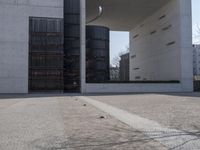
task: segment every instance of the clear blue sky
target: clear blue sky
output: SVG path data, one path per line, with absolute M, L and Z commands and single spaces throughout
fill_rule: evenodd
M 110 44 L 111 50 L 110 48 L 111 62 L 113 58 L 113 57 L 118 56 L 118 54 L 122 51 L 126 50 L 126 48 L 129 44 L 129 34 L 126 32 L 111 32 L 111 46 Z M 197 28 L 196 28 L 198 23 L 200 27 L 200 0 L 192 0 L 192 7 L 193 19 L 192 17 L 193 21 L 193 40 L 194 44 L 196 42 L 195 37 Z

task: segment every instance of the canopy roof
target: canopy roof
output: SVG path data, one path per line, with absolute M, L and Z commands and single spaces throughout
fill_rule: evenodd
M 96 17 L 98 15 L 99 11 L 98 7 L 101 5 L 103 8 L 103 12 L 102 16 L 97 19 L 89 24 L 92 25 L 100 25 L 109 27 L 111 30 L 122 31 L 128 31 L 132 29 L 143 20 L 154 12 L 160 8 L 170 0 L 86 0 L 86 15 L 87 21 L 89 21 Z

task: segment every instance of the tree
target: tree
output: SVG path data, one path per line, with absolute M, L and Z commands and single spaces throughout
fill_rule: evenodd
M 112 60 L 112 66 L 117 67 L 119 67 L 120 57 L 119 56 L 115 56 Z
M 196 34 L 194 35 L 195 41 L 196 44 L 200 44 L 200 27 L 197 23 L 196 30 Z
M 200 26 L 198 24 L 197 26 L 197 38 L 199 44 L 200 42 Z
M 120 52 L 119 53 L 118 55 L 113 58 L 111 64 L 113 65 L 111 66 L 118 67 L 119 69 L 121 57 L 124 53 L 125 54 L 129 52 L 129 47 L 128 46 L 125 48 L 126 49 Z

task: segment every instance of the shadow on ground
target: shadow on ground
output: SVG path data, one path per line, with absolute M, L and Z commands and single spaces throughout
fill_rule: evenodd
M 188 139 L 181 142 L 182 143 L 179 142 L 173 146 L 169 147 L 164 147 L 164 150 L 165 149 L 170 150 L 174 150 L 183 149 L 185 145 L 190 144 L 190 143 L 195 141 L 200 142 L 200 131 L 194 132 L 182 131 L 181 133 L 173 132 L 168 133 L 164 132 L 146 132 L 145 134 L 153 135 L 155 137 L 151 138 L 145 136 L 138 131 L 131 130 L 124 128 L 120 127 L 116 127 L 114 128 L 109 128 L 110 132 L 114 131 L 120 133 L 120 134 L 125 133 L 130 135 L 127 140 L 120 140 L 120 135 L 116 134 L 117 137 L 107 137 L 95 138 L 94 135 L 73 135 L 69 137 L 49 137 L 46 139 L 38 139 L 32 142 L 31 145 L 33 145 L 37 148 L 41 150 L 58 150 L 62 149 L 63 150 L 65 149 L 74 150 L 119 150 L 124 149 L 129 150 L 130 149 L 138 150 L 142 149 L 149 150 L 155 150 L 155 148 L 159 150 L 163 148 L 156 147 L 145 147 L 149 143 L 157 141 L 172 139 L 186 137 L 190 137 Z M 198 127 L 195 128 L 199 129 Z M 131 144 L 131 149 L 130 147 Z

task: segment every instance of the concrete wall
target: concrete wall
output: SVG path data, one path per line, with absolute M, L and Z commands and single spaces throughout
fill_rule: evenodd
M 0 0 L 0 93 L 28 93 L 28 60 L 29 44 L 28 46 L 29 38 L 29 16 L 40 17 L 46 17 L 63 18 L 63 0 L 5 0 Z
M 180 58 L 181 50 L 181 41 L 180 34 L 181 30 L 180 21 L 180 9 L 178 0 L 170 0 L 166 5 L 157 11 L 152 15 L 140 23 L 137 27 L 130 31 L 130 79 L 133 80 L 181 80 L 181 56 Z
M 80 3 L 80 18 L 81 16 L 80 23 L 80 34 L 81 32 L 80 43 L 81 52 L 80 55 L 81 53 L 80 59 L 81 65 L 80 69 L 81 79 L 80 77 L 81 83 L 81 93 L 85 93 L 86 91 L 86 0 L 81 0 Z
M 181 53 L 180 52 L 181 62 L 181 80 L 182 90 L 185 91 L 193 91 L 193 62 L 192 43 L 192 12 L 191 8 L 192 8 L 191 4 L 191 0 L 178 0 L 180 9 L 180 31 L 180 39 L 181 39 L 180 43 L 180 47 Z
M 122 84 L 118 83 L 120 84 L 86 84 L 86 89 L 85 93 L 124 93 L 141 92 L 185 92 L 182 89 L 181 84 L 177 83 L 171 84 L 152 84 L 136 83 Z

